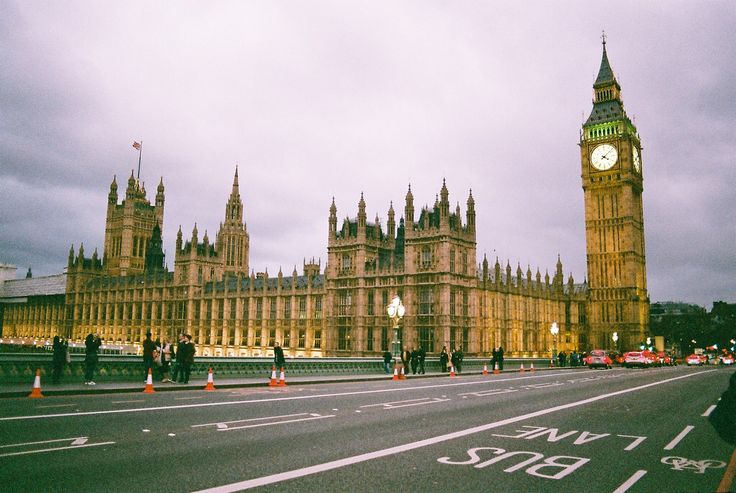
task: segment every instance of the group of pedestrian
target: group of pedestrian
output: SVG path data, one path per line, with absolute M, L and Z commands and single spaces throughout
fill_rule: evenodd
M 457 373 L 461 372 L 464 356 L 462 349 L 458 346 L 452 352 L 448 352 L 447 346 L 443 346 L 439 356 L 440 372 L 448 372 L 453 366 Z
M 152 334 L 148 331 L 142 345 L 143 351 L 144 377 L 146 381 L 149 373 L 153 374 L 155 368 L 162 383 L 188 383 L 196 349 L 190 334 L 180 334 L 178 343 L 175 349 L 172 343 L 165 336 L 163 341 L 151 339 Z M 170 374 L 173 363 L 173 375 Z
M 564 351 L 560 351 L 557 356 L 557 360 L 558 366 L 564 367 L 568 365 L 574 367 L 581 366 L 584 364 L 584 360 L 585 354 L 578 351 L 572 350 L 568 356 Z
M 496 365 L 498 365 L 499 372 L 503 370 L 504 362 L 504 351 L 502 347 L 498 346 L 493 349 L 492 353 L 491 366 L 492 370 L 496 370 Z

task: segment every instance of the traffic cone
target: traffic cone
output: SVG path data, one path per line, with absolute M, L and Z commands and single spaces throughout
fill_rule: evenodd
M 450 369 L 450 377 L 456 377 L 454 365 L 451 364 Z
M 520 371 L 521 373 L 525 372 L 525 370 L 523 362 L 522 362 L 520 367 Z
M 483 372 L 482 370 L 482 375 L 488 375 L 489 373 L 487 367 L 486 363 L 485 365 L 484 363 Z
M 207 383 L 204 389 L 206 391 L 214 391 L 216 390 L 214 384 L 212 368 L 210 366 L 209 370 Z
M 269 386 L 277 386 L 278 384 L 277 378 L 276 375 L 276 370 L 274 365 L 272 365 L 272 371 L 271 378 L 269 384 Z
M 530 371 L 532 372 L 536 371 L 535 370 L 533 362 L 532 361 Z
M 148 370 L 148 374 L 145 388 L 143 392 L 144 393 L 154 393 L 155 391 L 153 387 L 152 376 L 152 372 L 150 367 Z
M 395 381 L 399 380 L 398 369 L 397 365 L 395 363 L 394 368 L 393 376 L 392 380 Z
M 281 387 L 287 386 L 285 380 L 285 374 L 284 369 L 285 368 L 281 367 L 280 372 L 280 377 L 279 379 L 278 386 Z
M 42 398 L 44 397 L 41 392 L 40 379 L 40 369 L 37 369 L 32 390 L 31 394 L 28 395 L 29 398 Z
M 405 372 L 404 370 L 404 366 L 402 365 L 400 370 L 399 379 L 401 380 L 405 380 L 406 378 Z
M 500 374 L 499 365 L 497 361 L 494 366 L 493 374 Z

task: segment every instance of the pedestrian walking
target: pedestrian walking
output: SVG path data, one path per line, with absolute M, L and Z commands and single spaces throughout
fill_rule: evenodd
M 502 346 L 499 346 L 498 351 L 498 357 L 497 355 L 499 366 L 499 370 L 503 372 L 504 360 L 504 351 Z
M 174 355 L 175 360 L 173 373 L 172 377 L 172 381 L 175 382 L 179 381 L 178 377 L 183 376 L 184 363 L 184 359 L 186 339 L 184 334 L 179 334 L 178 341 L 175 354 Z
M 186 343 L 183 350 L 184 351 L 183 368 L 183 383 L 187 384 L 189 381 L 192 366 L 194 362 L 194 358 L 196 350 L 195 344 L 192 341 L 191 335 L 187 334 L 185 335 Z
M 423 347 L 421 346 L 419 347 L 418 364 L 419 364 L 418 371 L 421 374 L 425 374 L 425 365 L 426 353 Z
M 161 349 L 161 357 L 160 355 L 161 363 L 160 370 L 161 372 L 162 382 L 166 383 L 167 382 L 171 383 L 172 381 L 170 377 L 170 368 L 172 360 L 173 347 L 168 338 L 164 338 Z
M 410 354 L 410 361 L 412 374 L 416 374 L 417 373 L 418 365 L 419 353 L 417 349 L 418 348 L 413 348 Z
M 440 371 L 442 372 L 446 372 L 449 360 L 449 355 L 446 346 L 443 346 L 442 350 L 441 351 L 439 359 L 440 365 Z
M 391 353 L 387 350 L 383 353 L 383 359 L 384 369 L 387 374 L 391 372 L 390 368 L 391 360 L 392 362 L 392 357 Z
M 144 382 L 146 382 L 149 371 L 153 372 L 152 371 L 154 364 L 154 354 L 153 354 L 156 349 L 156 345 L 151 338 L 151 333 L 150 331 L 146 333 L 146 339 L 142 342 L 143 354 L 144 378 Z
M 459 373 L 462 371 L 462 367 L 463 355 L 462 351 L 460 347 L 456 347 L 451 356 L 451 360 L 456 372 Z
M 274 364 L 277 369 L 284 368 L 285 364 L 285 359 L 283 349 L 277 340 L 274 344 Z
M 101 345 L 101 341 L 97 333 L 93 334 L 89 333 L 86 337 L 85 342 L 85 385 L 96 385 L 93 380 L 95 371 L 98 361 L 98 350 Z
M 61 337 L 57 335 L 53 340 L 53 366 L 52 381 L 54 384 L 58 384 L 66 362 L 68 347 L 68 343 Z

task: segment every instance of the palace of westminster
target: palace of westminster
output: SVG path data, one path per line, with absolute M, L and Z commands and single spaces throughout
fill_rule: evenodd
M 450 207 L 449 193 L 444 181 L 434 206 L 415 210 L 411 188 L 407 191 L 403 211 L 388 207 L 385 229 L 377 218 L 369 223 L 361 195 L 356 217 L 339 222 L 334 201 L 329 209 L 327 263 L 304 262 L 302 273 L 255 274 L 249 267 L 249 240 L 236 170 L 224 218 L 213 242 L 195 228 L 187 238 L 178 230 L 173 273 L 165 268 L 161 237 L 164 215 L 164 184 L 160 181 L 153 205 L 135 176 L 128 179 L 124 197 L 119 203 L 117 180 L 113 179 L 108 196 L 103 256 L 71 248 L 65 273 L 52 276 L 3 281 L 11 267 L 0 264 L 0 336 L 47 339 L 58 334 L 78 341 L 94 331 L 108 344 L 138 344 L 150 330 L 155 338 L 174 340 L 178 333 L 192 334 L 199 355 L 264 356 L 278 340 L 288 356 L 377 356 L 391 347 L 393 329 L 385 309 L 396 294 L 407 308 L 399 330 L 402 347 L 424 347 L 429 354 L 437 354 L 443 346 L 462 348 L 466 355 L 484 355 L 501 345 L 509 356 L 547 356 L 554 345 L 550 327 L 555 321 L 560 328 L 556 343 L 559 350 L 614 348 L 613 332 L 620 334 L 619 348 L 632 348 L 646 338 L 649 318 L 643 221 L 641 144 L 637 130 L 625 112 L 618 83 L 609 64 L 604 40 L 601 64 L 594 86 L 593 108 L 580 133 L 581 178 L 584 196 L 587 263 L 587 282 L 576 284 L 571 276 L 565 279 L 559 258 L 552 275 L 477 258 L 475 198 L 469 194 L 464 215 Z

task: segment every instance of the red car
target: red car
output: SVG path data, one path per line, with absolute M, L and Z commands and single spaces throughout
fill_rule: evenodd
M 699 366 L 704 364 L 704 358 L 702 355 L 694 354 L 690 354 L 685 360 L 686 364 L 689 366 Z
M 657 355 L 659 359 L 660 365 L 672 366 L 675 364 L 675 360 L 673 356 L 666 352 L 662 351 L 661 351 L 657 353 Z
M 587 363 L 588 367 L 593 368 L 601 367 L 599 368 L 611 369 L 612 361 L 608 354 L 604 350 L 596 349 L 590 352 L 587 359 Z

